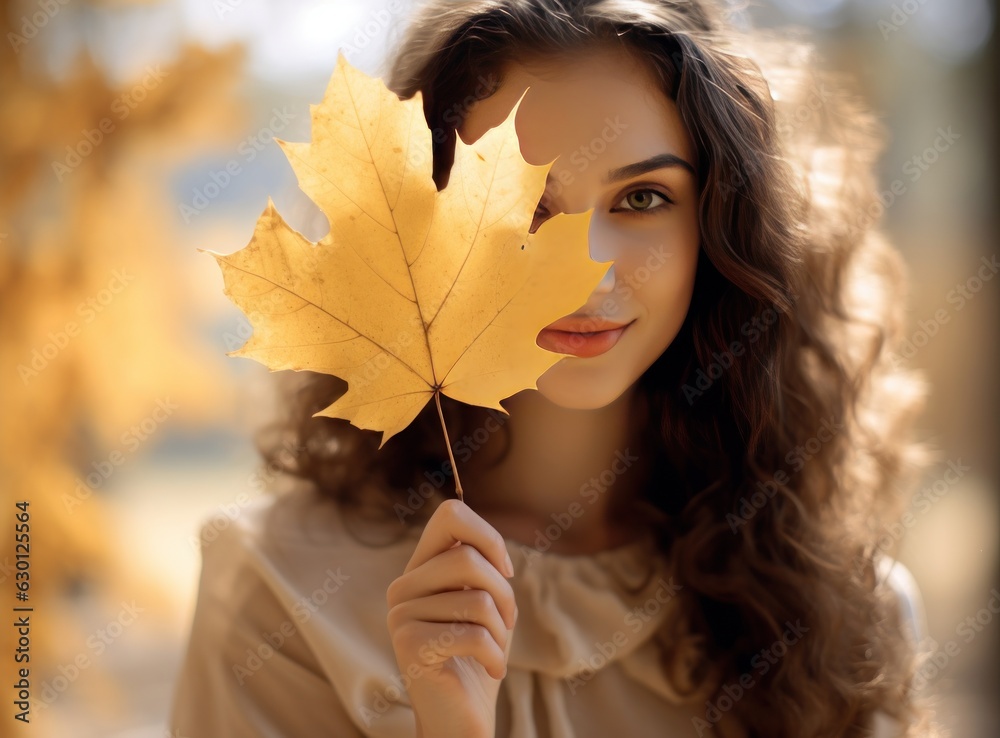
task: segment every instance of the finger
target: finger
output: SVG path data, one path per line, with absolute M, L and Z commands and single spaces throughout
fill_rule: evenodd
M 507 573 L 509 557 L 504 539 L 498 531 L 462 501 L 455 499 L 449 499 L 442 502 L 431 516 L 405 569 L 405 573 L 417 568 L 439 554 L 448 550 L 459 542 L 474 546 L 499 572 Z
M 452 657 L 467 657 L 477 660 L 493 679 L 503 679 L 506 667 L 503 652 L 488 631 L 482 626 L 467 624 L 443 624 L 411 621 L 396 631 L 393 643 L 396 654 L 402 654 L 405 664 L 398 664 L 402 670 L 405 665 L 407 673 L 411 664 L 417 664 L 425 667 L 443 663 Z
M 439 554 L 430 561 L 392 581 L 387 589 L 386 600 L 390 608 L 400 603 L 450 591 L 460 591 L 463 586 L 471 590 L 483 590 L 491 596 L 507 627 L 513 627 L 515 603 L 512 585 L 474 547 L 463 544 Z
M 507 631 L 503 649 L 504 655 L 504 659 L 505 669 L 509 660 L 509 656 L 511 651 L 514 638 L 514 629 L 510 627 Z M 516 621 L 516 608 L 515 610 L 515 623 Z
M 409 621 L 468 624 L 485 627 L 502 650 L 507 646 L 510 631 L 500 615 L 492 596 L 482 590 L 469 590 L 447 592 L 403 602 L 390 609 L 387 618 L 387 624 L 391 633 Z

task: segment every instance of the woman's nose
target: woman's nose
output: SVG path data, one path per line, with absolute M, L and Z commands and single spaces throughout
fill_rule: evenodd
M 611 264 L 601 281 L 594 290 L 594 294 L 606 294 L 612 292 L 615 286 L 615 265 Z
M 590 256 L 594 261 L 601 262 L 614 261 L 618 254 L 614 244 L 613 233 L 602 223 L 602 219 L 593 216 L 588 231 L 588 247 Z M 612 263 L 594 292 L 607 293 L 614 289 L 615 283 L 615 267 Z

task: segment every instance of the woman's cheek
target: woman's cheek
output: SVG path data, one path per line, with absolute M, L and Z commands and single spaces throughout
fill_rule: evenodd
M 623 235 L 619 242 L 623 244 L 616 267 L 620 274 L 627 275 L 626 283 L 635 292 L 641 291 L 646 285 L 658 283 L 667 275 L 675 270 L 675 263 L 678 257 L 677 228 L 668 223 L 661 223 L 659 228 L 635 229 Z
M 669 215 L 632 216 L 625 214 L 606 213 L 592 217 L 588 235 L 591 258 L 597 261 L 614 260 L 621 263 L 643 263 L 644 255 L 669 238 L 670 231 L 676 228 L 670 222 Z

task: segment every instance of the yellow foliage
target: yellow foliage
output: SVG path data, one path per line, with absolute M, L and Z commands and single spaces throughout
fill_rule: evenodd
M 349 390 L 318 415 L 346 419 L 359 427 L 383 432 L 381 445 L 407 426 L 437 392 L 463 402 L 504 410 L 498 401 L 524 389 L 536 388 L 537 377 L 566 356 L 540 349 L 534 342 L 540 329 L 582 306 L 609 267 L 588 258 L 587 233 L 592 211 L 551 217 L 533 235 L 528 232 L 550 165 L 528 165 L 520 154 L 514 123 L 517 105 L 504 122 L 470 146 L 458 140 L 449 185 L 438 193 L 432 178 L 432 139 L 424 118 L 420 93 L 403 102 L 380 81 L 350 66 L 341 54 L 322 103 L 312 108 L 312 142 L 281 143 L 302 188 L 329 218 L 330 233 L 314 244 L 292 229 L 268 202 L 248 246 L 229 256 L 214 254 L 223 272 L 226 294 L 248 315 L 254 330 L 251 339 L 234 355 L 253 358 L 273 370 L 311 370 L 335 375 L 347 381 Z

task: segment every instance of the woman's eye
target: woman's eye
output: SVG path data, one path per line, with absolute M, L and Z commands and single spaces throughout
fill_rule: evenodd
M 619 203 L 619 208 L 611 210 L 614 212 L 621 212 L 633 214 L 643 214 L 649 212 L 657 212 L 661 210 L 665 204 L 672 204 L 672 201 L 664 195 L 654 190 L 648 189 L 638 189 L 632 191 L 625 195 Z M 621 207 L 623 203 L 627 203 L 627 207 Z M 662 204 L 656 202 L 657 197 Z
M 671 205 L 675 202 L 661 192 L 646 188 L 633 190 L 625 195 L 619 203 L 619 207 L 613 208 L 610 212 L 620 212 L 632 215 L 652 214 L 662 211 L 667 205 Z M 550 216 L 548 209 L 540 201 L 534 211 L 532 228 L 529 232 L 534 232 L 540 224 Z

